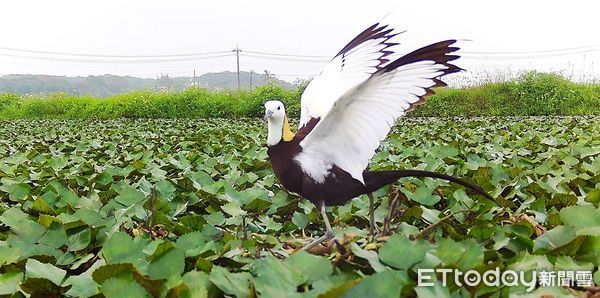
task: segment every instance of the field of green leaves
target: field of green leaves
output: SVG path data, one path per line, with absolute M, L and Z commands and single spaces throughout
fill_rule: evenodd
M 323 223 L 311 203 L 283 190 L 272 174 L 266 155 L 264 124 L 255 120 L 20 120 L 0 121 L 0 295 L 14 296 L 199 297 L 209 296 L 318 297 L 396 297 L 401 296 L 442 297 L 532 295 L 574 296 L 598 295 L 599 287 L 539 287 L 531 294 L 523 287 L 456 286 L 451 277 L 449 286 L 417 287 L 417 268 L 453 268 L 481 271 L 497 268 L 522 271 L 531 276 L 533 270 L 590 270 L 596 284 L 600 284 L 600 209 L 600 117 L 548 117 L 504 118 L 402 119 L 372 161 L 371 170 L 409 168 L 426 169 L 462 177 L 483 187 L 497 199 L 492 201 L 456 185 L 431 179 L 405 178 L 390 187 L 377 192 L 376 217 L 378 234 L 373 240 L 368 235 L 368 199 L 360 196 L 344 206 L 327 209 L 337 237 L 313 255 L 296 249 L 323 232 Z

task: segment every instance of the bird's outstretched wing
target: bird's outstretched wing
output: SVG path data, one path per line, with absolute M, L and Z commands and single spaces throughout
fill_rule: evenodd
M 303 93 L 301 99 L 301 115 L 299 125 L 300 129 L 307 124 L 311 118 L 321 118 L 326 115 L 334 103 L 338 99 L 349 90 L 363 82 L 389 61 L 386 57 L 394 52 L 390 49 L 398 44 L 392 41 L 400 32 L 396 32 L 387 25 L 376 23 L 359 34 L 351 41 L 328 63 L 320 74 L 312 80 Z
M 460 56 L 449 54 L 459 49 L 451 46 L 456 40 L 448 40 L 426 46 L 388 63 L 371 75 L 368 79 L 346 92 L 336 101 L 329 111 L 300 143 L 302 150 L 295 158 L 305 172 L 318 182 L 324 181 L 329 169 L 334 165 L 351 174 L 352 177 L 364 183 L 362 174 L 381 142 L 387 135 L 397 119 L 419 104 L 423 103 L 426 96 L 433 94 L 431 88 L 447 85 L 440 80 L 441 76 L 462 70 L 449 62 Z

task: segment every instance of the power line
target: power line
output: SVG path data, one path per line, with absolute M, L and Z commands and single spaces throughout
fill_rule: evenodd
M 8 53 L 0 53 L 0 56 L 16 58 L 40 60 L 58 62 L 90 63 L 99 63 L 122 64 L 152 63 L 162 63 L 181 62 L 185 62 L 209 59 L 225 57 L 230 57 L 234 55 L 228 51 L 227 54 L 209 56 L 195 57 L 185 58 L 163 59 L 156 59 L 122 60 L 96 59 L 80 59 L 74 58 L 52 57 L 35 56 L 27 55 L 20 55 Z
M 247 53 L 263 55 L 279 56 L 284 57 L 288 57 L 307 58 L 318 58 L 331 59 L 331 56 L 311 55 L 306 55 L 290 54 L 276 53 L 268 52 L 252 51 L 246 50 L 245 52 Z
M 105 54 L 90 54 L 82 53 L 64 52 L 42 51 L 38 50 L 24 49 L 5 47 L 0 47 L 0 50 L 4 50 L 30 53 L 52 55 L 69 56 L 88 57 L 111 58 L 164 58 L 185 57 L 202 56 L 218 54 L 222 54 L 229 53 L 229 51 L 219 51 L 211 52 L 191 53 L 167 54 L 140 55 L 127 55 Z
M 558 52 L 562 52 L 569 51 L 586 49 L 599 47 L 600 45 L 600 44 L 592 44 L 594 45 L 590 45 L 577 47 L 558 49 L 547 50 L 529 51 L 521 51 L 509 52 L 511 51 L 503 52 L 488 52 L 466 51 L 460 51 L 465 54 L 490 55 L 511 55 L 534 54 L 538 54 Z
M 105 59 L 80 59 L 65 57 L 45 57 L 11 53 L 0 53 L 0 56 L 41 60 L 87 63 L 150 63 L 177 62 L 198 60 L 224 57 L 232 51 L 223 51 L 169 54 L 139 55 L 93 54 L 68 52 L 61 52 L 45 51 L 26 49 L 7 47 L 0 47 L 0 50 L 17 52 L 58 56 L 86 57 L 97 58 L 151 58 L 149 59 L 116 59 L 111 60 Z M 473 51 L 461 51 L 460 55 L 467 59 L 492 60 L 530 59 L 554 57 L 587 53 L 600 50 L 600 44 L 568 48 L 533 51 L 495 52 Z M 299 62 L 320 63 L 329 61 L 330 56 L 314 55 L 305 55 L 257 51 L 245 50 L 243 56 L 251 57 L 261 59 L 275 60 L 291 62 Z M 159 59 L 161 58 L 174 58 L 172 59 Z
M 309 77 L 317 75 L 314 73 L 312 74 L 276 74 L 276 76 L 281 77 Z
M 206 56 L 231 53 L 231 51 L 217 51 L 209 52 L 187 53 L 167 54 L 129 55 L 107 54 L 93 54 L 69 52 L 44 51 L 9 47 L 0 47 L 0 50 L 38 54 L 64 56 L 86 57 L 107 58 L 170 58 L 185 57 Z M 600 47 L 600 43 L 591 45 L 577 47 L 558 49 L 531 51 L 497 52 L 467 51 L 460 51 L 464 54 L 483 55 L 521 55 L 551 53 L 573 51 Z M 316 55 L 305 55 L 285 53 L 280 53 L 259 51 L 245 50 L 246 53 L 264 56 L 270 56 L 296 58 L 308 58 L 325 59 L 329 60 L 332 56 Z
M 267 60 L 272 60 L 281 61 L 292 62 L 313 63 L 318 63 L 322 64 L 328 62 L 328 60 L 322 60 L 324 59 L 319 60 L 313 59 L 305 59 L 293 58 L 273 57 L 263 56 L 252 54 L 248 54 L 246 52 L 239 54 L 242 56 L 260 59 Z
M 550 54 L 541 54 L 531 55 L 533 54 L 526 55 L 504 56 L 491 56 L 475 55 L 471 55 L 466 52 L 463 53 L 466 55 L 461 55 L 461 58 L 475 60 L 520 60 L 541 59 L 552 58 L 556 57 L 569 56 L 583 54 L 593 52 L 600 51 L 600 48 L 596 49 L 592 48 L 591 49 L 574 52 L 570 52 Z
M 121 64 L 142 64 L 182 62 L 190 62 L 202 60 L 236 56 L 237 60 L 238 81 L 239 83 L 239 56 L 288 63 L 298 62 L 318 66 L 325 64 L 330 60 L 328 56 L 314 55 L 303 55 L 284 53 L 240 50 L 237 46 L 235 50 L 198 53 L 187 53 L 160 55 L 120 55 L 56 52 L 0 47 L 0 57 L 7 57 L 55 62 L 90 63 Z M 516 60 L 545 59 L 557 57 L 583 54 L 600 51 L 600 44 L 569 48 L 534 51 L 506 52 L 478 52 L 463 51 L 459 52 L 463 59 L 470 60 Z M 309 77 L 315 74 L 283 74 L 282 77 Z M 277 62 L 270 62 L 271 67 Z M 183 72 L 166 72 L 170 73 L 185 73 Z M 12 52 L 2 52 L 2 50 Z

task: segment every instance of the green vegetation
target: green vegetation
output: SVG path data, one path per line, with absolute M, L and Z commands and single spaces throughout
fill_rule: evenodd
M 276 181 L 266 157 L 264 123 L 226 119 L 128 120 L 5 120 L 0 122 L 0 295 L 67 296 L 130 296 L 190 297 L 223 296 L 308 297 L 345 295 L 350 297 L 379 296 L 461 297 L 476 296 L 506 297 L 524 293 L 524 287 L 457 287 L 450 278 L 450 287 L 416 287 L 417 268 L 456 268 L 482 271 L 495 268 L 518 270 L 530 275 L 533 270 L 591 270 L 596 283 L 600 284 L 600 145 L 600 117 L 444 118 L 410 118 L 401 120 L 372 161 L 371 169 L 423 168 L 463 177 L 483 187 L 497 199 L 492 201 L 441 180 L 407 178 L 377 193 L 376 219 L 380 235 L 371 243 L 368 239 L 368 197 L 359 197 L 345 205 L 327 210 L 340 242 L 323 251 L 322 257 L 293 250 L 309 240 L 304 235 L 319 236 L 324 226 L 312 204 L 284 191 Z M 592 296 L 594 288 L 539 288 L 531 296 Z
M 544 115 L 600 115 L 600 84 L 580 84 L 572 82 L 558 75 L 533 72 L 529 72 L 523 75 L 517 80 L 505 82 L 487 83 L 474 87 L 462 89 L 446 89 L 435 90 L 438 94 L 430 98 L 423 108 L 418 108 L 414 111 L 414 115 L 421 116 L 472 116 L 478 115 L 495 116 Z
M 138 91 L 102 98 L 83 96 L 74 96 L 63 93 L 39 96 L 19 96 L 12 94 L 0 94 L 0 118 L 8 119 L 21 118 L 65 118 L 69 119 L 80 118 L 159 118 L 260 117 L 263 112 L 262 103 L 269 99 L 276 98 L 285 101 L 290 117 L 297 117 L 299 110 L 299 101 L 302 89 L 291 90 L 273 85 L 268 85 L 240 92 L 227 90 L 219 91 L 209 91 L 198 88 L 192 88 L 179 92 L 166 91 L 162 92 L 146 91 Z M 542 74 L 533 72 L 526 74 L 514 81 L 495 83 L 486 83 L 478 86 L 459 89 L 436 89 L 437 94 L 428 99 L 427 103 L 413 111 L 409 116 L 473 116 L 477 115 L 500 116 L 533 115 L 600 115 L 600 84 L 576 84 L 554 74 Z
M 170 77 L 166 75 L 148 79 L 127 76 L 105 75 L 99 76 L 73 77 L 42 75 L 6 75 L 0 77 L 0 93 L 27 94 L 47 94 L 60 92 L 75 95 L 84 95 L 98 97 L 111 96 L 136 90 L 160 90 L 181 91 L 189 87 L 193 81 L 193 77 Z M 221 89 L 232 89 L 237 87 L 237 73 L 226 71 L 217 73 L 207 73 L 196 77 L 195 83 L 210 90 Z M 295 85 L 275 78 L 268 73 L 259 74 L 240 71 L 240 81 L 243 88 L 265 85 L 269 82 L 290 89 Z
M 291 112 L 297 114 L 299 109 L 299 94 L 297 90 L 290 91 L 274 85 L 258 87 L 251 91 L 210 91 L 200 88 L 190 88 L 180 92 L 166 92 L 139 91 L 103 98 L 73 96 L 61 93 L 44 96 L 21 97 L 10 94 L 0 95 L 0 118 L 57 118 L 61 119 L 92 118 L 108 119 L 115 118 L 197 118 L 220 117 L 258 117 L 265 113 L 263 104 L 266 99 L 277 98 L 285 102 Z

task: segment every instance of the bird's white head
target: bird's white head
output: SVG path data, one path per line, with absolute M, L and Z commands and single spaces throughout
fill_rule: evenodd
M 264 105 L 265 109 L 265 114 L 264 119 L 270 122 L 278 122 L 283 123 L 285 116 L 285 109 L 284 105 L 281 101 L 275 100 L 269 100 L 271 101 L 267 101 Z
M 268 123 L 268 132 L 267 145 L 272 146 L 278 144 L 282 139 L 285 141 L 290 141 L 295 136 L 291 131 L 285 111 L 284 105 L 281 101 L 275 100 L 271 100 L 264 103 L 265 109 L 265 114 L 264 118 Z

